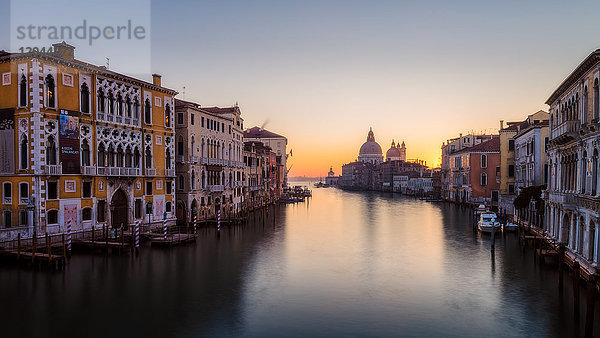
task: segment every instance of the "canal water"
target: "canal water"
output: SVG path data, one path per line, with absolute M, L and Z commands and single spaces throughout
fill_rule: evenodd
M 281 207 L 264 222 L 260 220 L 244 226 L 223 228 L 219 240 L 214 229 L 202 229 L 196 244 L 168 249 L 143 247 L 139 255 L 75 254 L 64 271 L 50 272 L 0 266 L 0 309 L 3 337 L 53 337 L 90 336 L 94 337 L 303 336 L 577 336 L 583 334 L 586 298 L 582 287 L 580 318 L 574 318 L 571 277 L 566 273 L 563 295 L 559 294 L 557 268 L 534 263 L 532 251 L 519 247 L 516 233 L 497 237 L 495 258 L 490 255 L 490 238 L 472 231 L 469 212 L 451 204 L 425 202 L 392 194 L 347 192 L 332 188 L 313 189 L 313 196 L 308 202 Z M 594 327 L 596 335 L 600 336 L 599 322 Z M 600 318 L 597 303 L 595 319 Z

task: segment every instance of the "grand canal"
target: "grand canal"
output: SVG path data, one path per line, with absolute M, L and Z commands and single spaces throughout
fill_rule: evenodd
M 583 334 L 585 311 L 585 290 L 581 289 L 581 316 L 574 320 L 571 279 L 566 275 L 563 295 L 558 293 L 556 268 L 534 263 L 532 251 L 520 248 L 516 234 L 498 237 L 495 258 L 490 255 L 490 238 L 473 232 L 468 211 L 449 204 L 428 203 L 391 194 L 346 192 L 330 188 L 313 190 L 313 196 L 308 202 L 280 207 L 273 218 L 238 227 L 224 228 L 218 240 L 214 229 L 202 229 L 197 244 L 161 250 L 144 247 L 139 255 L 75 254 L 64 271 L 50 272 L 3 266 L 0 270 L 0 309 L 4 337 L 134 336 L 348 336 L 571 336 Z M 595 334 L 600 336 L 600 325 L 595 324 Z M 595 318 L 600 318 L 597 304 Z

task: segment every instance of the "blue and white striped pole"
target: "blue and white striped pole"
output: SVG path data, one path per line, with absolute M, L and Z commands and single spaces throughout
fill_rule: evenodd
M 163 232 L 164 238 L 166 241 L 167 237 L 167 227 L 166 218 L 163 222 Z
M 221 213 L 220 208 L 217 213 L 217 229 L 220 233 L 221 223 Z
M 68 253 L 70 254 L 71 250 L 71 245 L 72 239 L 71 235 L 72 227 L 71 229 L 72 221 L 70 218 L 67 222 L 67 237 L 66 244 Z
M 140 232 L 141 220 L 137 220 L 135 223 L 134 235 L 135 241 L 135 247 L 137 250 L 140 246 Z

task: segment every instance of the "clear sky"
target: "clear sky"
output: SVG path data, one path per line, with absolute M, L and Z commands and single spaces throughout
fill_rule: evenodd
M 247 127 L 267 123 L 266 128 L 286 136 L 293 151 L 291 175 L 325 175 L 331 165 L 338 174 L 342 164 L 355 160 L 371 126 L 385 154 L 393 139 L 406 142 L 408 157 L 424 159 L 430 165 L 439 163 L 441 142 L 470 130 L 496 132 L 500 121 L 522 120 L 528 114 L 548 107 L 543 103 L 561 81 L 592 51 L 600 47 L 600 1 L 326 1 L 304 1 L 153 1 L 151 11 L 151 70 L 163 74 L 163 85 L 181 91 L 186 86 L 186 99 L 205 105 L 229 106 L 239 102 Z M 10 49 L 8 40 L 4 35 L 0 40 L 0 49 Z M 128 72 L 114 59 L 114 70 Z M 9 30 L 4 19 L 0 24 L 3 30 Z

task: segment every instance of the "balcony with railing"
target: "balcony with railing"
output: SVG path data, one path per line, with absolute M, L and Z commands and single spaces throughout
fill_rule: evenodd
M 98 176 L 111 176 L 130 177 L 141 176 L 141 169 L 139 168 L 112 167 L 99 167 L 97 168 L 93 167 Z
M 201 160 L 201 164 L 205 165 L 208 164 L 208 158 L 206 157 L 201 157 L 200 160 Z
M 577 137 L 578 130 L 580 125 L 579 121 L 575 120 L 569 120 L 565 121 L 552 129 L 550 137 L 551 141 L 557 144 L 563 144 L 569 142 Z
M 178 163 L 184 163 L 184 156 L 182 155 L 176 155 L 175 160 Z
M 194 163 L 192 164 L 198 163 L 198 156 L 190 156 L 190 163 Z
M 208 164 L 211 165 L 223 166 L 225 161 L 225 160 L 214 158 L 209 158 L 208 160 Z
M 257 191 L 265 189 L 263 185 L 256 185 L 258 186 L 253 186 L 249 187 L 249 190 L 252 191 Z
M 148 176 L 156 176 L 157 174 L 157 170 L 154 168 L 146 168 L 145 170 L 145 174 Z
M 61 175 L 62 173 L 62 165 L 58 164 L 59 165 L 50 165 L 46 164 L 45 167 L 45 173 L 48 175 Z
M 82 175 L 91 176 L 95 176 L 96 174 L 96 167 L 94 166 L 81 166 L 81 173 Z
M 97 120 L 126 125 L 131 126 L 140 126 L 140 117 L 109 114 L 105 112 L 98 111 L 96 114 Z
M 224 185 L 208 185 L 208 191 L 213 192 L 220 192 L 224 191 Z
M 175 169 L 165 169 L 165 176 L 171 177 L 175 177 Z

